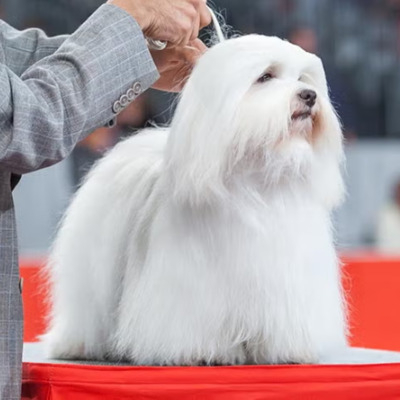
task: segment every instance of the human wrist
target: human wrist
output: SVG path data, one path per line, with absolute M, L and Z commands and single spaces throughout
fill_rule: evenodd
M 108 0 L 107 3 L 118 7 L 126 12 L 132 16 L 140 27 L 143 32 L 149 27 L 151 23 L 145 10 L 143 5 L 138 5 L 136 0 Z

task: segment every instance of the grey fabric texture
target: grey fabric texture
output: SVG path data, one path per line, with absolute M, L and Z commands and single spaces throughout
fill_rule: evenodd
M 144 90 L 153 84 L 159 76 L 139 26 L 133 18 L 117 7 L 108 4 L 101 6 L 73 35 L 52 38 L 48 38 L 39 30 L 32 29 L 20 32 L 0 20 L 0 242 L 0 400 L 20 400 L 23 319 L 19 280 L 17 241 L 13 203 L 10 184 L 10 174 L 22 174 L 54 164 L 69 154 L 77 142 L 98 127 L 103 125 L 114 118 L 113 105 L 119 98 L 138 82 Z

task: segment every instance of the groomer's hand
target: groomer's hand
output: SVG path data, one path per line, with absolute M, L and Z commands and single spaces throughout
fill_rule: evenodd
M 194 64 L 201 55 L 205 52 L 207 48 L 200 39 L 196 39 L 185 46 L 170 48 L 160 51 L 151 51 L 153 59 L 157 67 L 160 74 L 160 78 L 152 87 L 159 90 L 174 92 L 179 92 L 183 87 L 192 70 Z
M 206 0 L 108 0 L 108 3 L 113 4 L 123 9 L 133 16 L 140 26 L 145 36 L 150 38 L 168 42 L 169 47 L 174 47 L 185 46 L 194 41 L 197 37 L 201 28 L 211 23 L 211 16 L 206 4 Z

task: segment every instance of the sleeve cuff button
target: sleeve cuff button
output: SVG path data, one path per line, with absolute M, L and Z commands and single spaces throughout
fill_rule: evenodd
M 129 105 L 129 100 L 127 95 L 122 95 L 119 101 L 122 108 L 124 108 Z
M 117 114 L 121 112 L 123 108 L 120 102 L 121 101 L 117 101 L 113 104 L 112 111 L 116 114 Z
M 133 89 L 136 95 L 139 95 L 142 91 L 142 86 L 140 82 L 135 82 L 133 86 Z
M 127 95 L 128 99 L 130 102 L 134 100 L 136 96 L 135 92 L 133 88 L 132 88 L 127 91 Z

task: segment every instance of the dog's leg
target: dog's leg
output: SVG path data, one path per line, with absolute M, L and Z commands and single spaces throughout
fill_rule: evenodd
M 232 294 L 223 283 L 227 275 L 226 271 L 219 258 L 219 248 L 213 249 L 209 238 L 200 229 L 194 230 L 192 224 L 199 222 L 171 210 L 161 210 L 153 222 L 152 230 L 149 238 L 149 249 L 138 279 L 133 265 L 128 267 L 121 300 L 116 339 L 116 349 L 121 356 L 126 355 L 135 363 L 146 365 L 163 365 L 240 364 L 245 361 L 243 346 L 234 342 L 235 333 L 230 321 Z
M 120 320 L 116 338 L 117 350 L 121 356 L 126 355 L 133 363 L 141 365 L 216 365 L 243 364 L 245 360 L 245 353 L 241 344 L 233 345 L 225 336 L 228 332 L 224 331 L 219 305 L 220 301 L 213 296 L 208 296 L 202 293 L 201 287 L 205 288 L 206 282 L 196 278 L 191 282 L 187 281 L 184 273 L 180 274 L 176 271 L 178 275 L 160 274 L 157 279 L 150 279 L 146 283 L 142 282 L 137 286 L 135 296 L 123 296 Z M 129 303 L 124 302 L 129 298 Z

